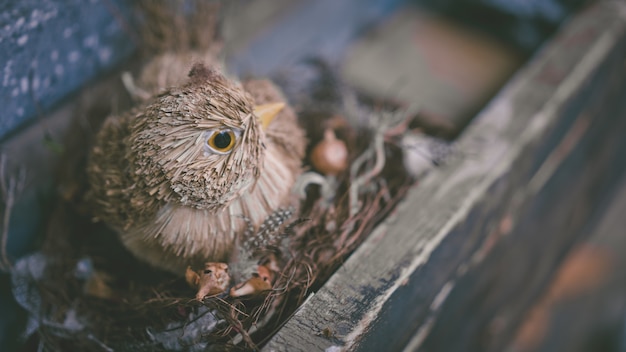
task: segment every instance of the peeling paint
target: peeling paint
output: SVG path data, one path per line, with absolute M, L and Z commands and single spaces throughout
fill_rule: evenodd
M 64 72 L 64 69 L 62 65 L 58 64 L 54 66 L 54 73 L 58 76 L 63 76 Z
M 66 28 L 65 28 L 63 32 L 63 37 L 67 39 L 68 38 L 72 35 L 73 31 L 72 32 L 72 28 L 68 28 L 70 27 Z
M 51 81 L 50 77 L 45 77 L 42 84 L 44 90 L 45 89 L 47 88 L 50 87 Z
M 80 57 L 80 53 L 77 51 L 73 51 L 68 54 L 68 60 L 70 63 L 74 63 L 78 61 Z
M 28 92 L 29 84 L 28 80 L 26 77 L 22 77 L 20 80 L 20 88 L 22 93 L 26 93 Z
M 3 86 L 5 87 L 9 85 L 9 82 L 12 70 L 13 60 L 9 59 L 4 67 L 3 71 L 4 75 L 3 80 Z
M 38 90 L 40 87 L 40 78 L 38 76 L 34 76 L 32 80 L 32 87 L 33 91 L 38 91 Z
M 25 45 L 28 41 L 28 36 L 29 35 L 25 34 L 21 36 L 17 39 L 17 43 L 20 47 L 21 46 Z
M 112 56 L 112 51 L 110 48 L 106 47 L 105 47 L 98 50 L 98 56 L 100 60 L 101 63 L 108 63 L 110 60 Z
M 97 46 L 98 44 L 99 39 L 97 35 L 90 35 L 83 40 L 83 44 L 85 47 L 92 48 Z
M 430 306 L 430 311 L 435 311 L 439 309 L 448 296 L 455 285 L 455 281 L 449 281 L 444 284 L 444 285 L 439 292 L 435 297 L 432 302 Z

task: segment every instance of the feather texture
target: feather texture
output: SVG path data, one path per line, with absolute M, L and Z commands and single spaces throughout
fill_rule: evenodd
M 166 89 L 143 106 L 120 116 L 109 116 L 98 134 L 88 162 L 88 175 L 91 187 L 87 195 L 96 216 L 118 231 L 125 246 L 138 257 L 158 267 L 182 274 L 188 265 L 200 265 L 208 261 L 227 261 L 234 252 L 236 244 L 247 227 L 241 216 L 249 218 L 256 227 L 276 209 L 294 204 L 291 188 L 299 174 L 306 141 L 292 109 L 287 106 L 264 132 L 254 111 L 254 105 L 285 101 L 279 90 L 267 80 L 250 81 L 242 85 L 207 67 L 198 64 L 191 69 L 189 81 L 181 86 Z M 230 153 L 212 153 L 207 146 L 207 137 L 211 132 L 224 129 L 238 130 L 237 139 Z

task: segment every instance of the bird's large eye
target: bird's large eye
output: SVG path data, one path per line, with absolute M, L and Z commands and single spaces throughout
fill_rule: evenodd
M 207 141 L 208 146 L 212 149 L 220 153 L 226 153 L 230 151 L 235 146 L 236 140 L 236 136 L 235 132 L 229 129 L 218 131 L 211 134 Z

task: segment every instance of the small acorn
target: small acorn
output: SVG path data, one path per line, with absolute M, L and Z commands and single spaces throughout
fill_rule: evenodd
M 316 169 L 323 174 L 328 176 L 335 175 L 343 171 L 347 168 L 348 150 L 345 143 L 337 138 L 332 128 L 327 128 L 324 132 L 324 139 L 315 146 L 311 154 L 311 162 Z

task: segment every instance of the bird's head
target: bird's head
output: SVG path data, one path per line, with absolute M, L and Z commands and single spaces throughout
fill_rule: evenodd
M 265 148 L 265 136 L 263 130 L 269 122 L 282 108 L 283 104 L 254 105 L 252 98 L 244 92 L 239 83 L 228 79 L 219 73 L 198 63 L 189 74 L 190 80 L 182 86 L 168 89 L 139 112 L 131 124 L 128 156 L 136 182 L 134 187 L 143 187 L 150 195 L 162 200 L 202 209 L 218 209 L 224 207 L 254 184 L 262 171 Z

